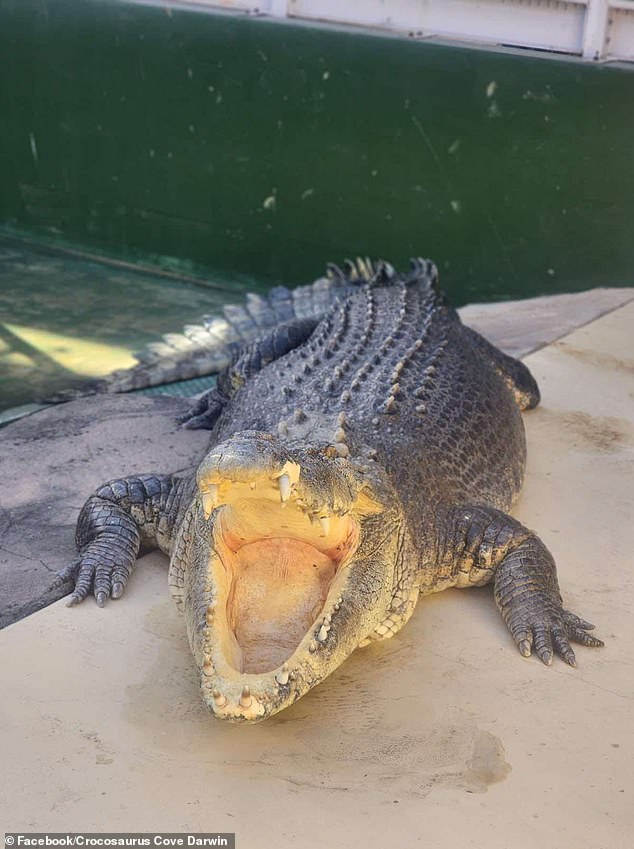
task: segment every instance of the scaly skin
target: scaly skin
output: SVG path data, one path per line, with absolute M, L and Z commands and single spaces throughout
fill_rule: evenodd
M 594 647 L 603 643 L 586 632 L 593 626 L 563 609 L 553 559 L 537 536 L 507 514 L 521 487 L 525 462 L 525 439 L 520 410 L 537 405 L 540 393 L 529 371 L 462 324 L 437 288 L 435 266 L 418 259 L 409 274 L 397 275 L 387 264 L 356 269 L 352 294 L 334 305 L 318 325 L 290 323 L 246 347 L 192 412 L 190 425 L 211 427 L 211 448 L 193 477 L 146 476 L 113 482 L 102 487 L 83 507 L 76 536 L 80 554 L 73 603 L 93 591 L 99 604 L 122 593 L 141 544 L 155 544 L 171 555 L 169 587 L 185 619 L 206 705 L 217 717 L 234 722 L 259 721 L 291 704 L 336 669 L 357 646 L 392 636 L 410 617 L 420 594 L 493 582 L 496 602 L 522 655 L 533 651 L 548 665 L 556 652 L 571 666 L 576 662 L 570 641 Z

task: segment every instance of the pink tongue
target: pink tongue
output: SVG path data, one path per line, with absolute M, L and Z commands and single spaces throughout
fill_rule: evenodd
M 323 606 L 335 569 L 334 562 L 313 547 L 298 540 L 280 538 L 260 541 L 243 546 L 236 554 L 233 588 L 232 619 L 235 634 L 243 653 L 244 666 L 243 671 L 247 673 L 262 673 L 276 668 L 289 658 L 303 638 Z

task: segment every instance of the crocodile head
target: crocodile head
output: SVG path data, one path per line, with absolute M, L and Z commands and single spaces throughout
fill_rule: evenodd
M 272 435 L 250 431 L 237 435 L 212 449 L 198 469 L 196 495 L 181 526 L 170 569 L 170 585 L 177 604 L 185 612 L 190 643 L 199 671 L 204 702 L 216 717 L 233 722 L 257 722 L 287 707 L 336 669 L 360 645 L 365 644 L 388 617 L 404 546 L 402 513 L 375 463 L 360 467 L 338 453 L 335 445 L 300 447 L 284 445 Z

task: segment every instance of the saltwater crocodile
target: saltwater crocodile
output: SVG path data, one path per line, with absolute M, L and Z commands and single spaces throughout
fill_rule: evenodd
M 570 665 L 576 664 L 571 641 L 594 647 L 603 643 L 587 633 L 593 626 L 563 608 L 553 558 L 539 538 L 507 513 L 521 487 L 525 462 L 525 436 L 520 412 L 539 403 L 539 390 L 528 369 L 464 326 L 439 289 L 433 263 L 415 259 L 408 274 L 398 274 L 384 262 L 334 272 L 345 296 L 335 302 L 322 320 L 297 319 L 282 324 L 244 348 L 191 413 L 190 422 L 211 428 L 211 447 L 195 472 L 181 476 L 147 474 L 111 481 L 97 490 L 81 510 L 76 536 L 79 552 L 71 604 L 93 592 L 98 604 L 121 596 L 141 546 L 157 546 L 171 556 L 168 586 L 184 615 L 206 705 L 219 719 L 257 722 L 287 707 L 336 669 L 357 647 L 393 636 L 408 620 L 421 594 L 493 582 L 495 600 L 522 656 L 534 652 L 548 665 L 556 652 Z

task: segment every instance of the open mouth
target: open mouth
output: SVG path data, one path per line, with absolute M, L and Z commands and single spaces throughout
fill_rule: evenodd
M 207 485 L 203 491 L 203 508 L 208 518 L 213 514 L 213 547 L 209 567 L 216 592 L 210 624 L 216 646 L 222 656 L 225 678 L 260 675 L 286 669 L 294 654 L 308 641 L 308 647 L 328 624 L 318 626 L 329 610 L 339 604 L 338 593 L 342 571 L 356 551 L 359 540 L 359 523 L 350 511 L 336 513 L 307 504 L 296 494 L 291 470 L 272 478 L 264 475 L 249 482 L 222 480 Z

